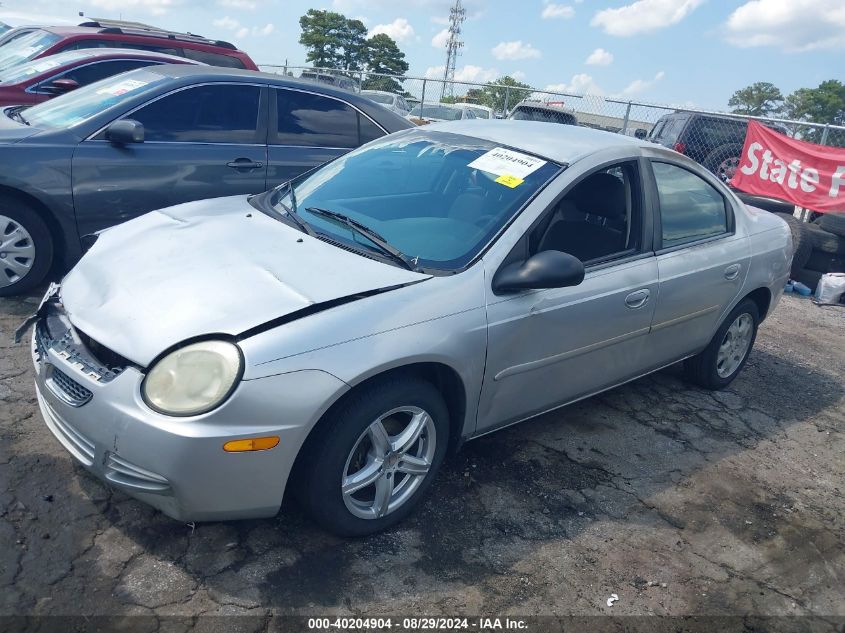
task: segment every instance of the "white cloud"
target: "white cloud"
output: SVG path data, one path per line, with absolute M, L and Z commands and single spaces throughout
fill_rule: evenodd
M 636 79 L 623 89 L 621 96 L 628 96 L 628 97 L 640 94 L 648 90 L 664 78 L 665 74 L 663 71 L 659 71 L 651 80 Z
M 628 36 L 658 30 L 678 23 L 706 0 L 638 0 L 622 7 L 605 9 L 597 12 L 591 21 L 591 25 L 600 27 L 608 34 L 620 36 Z M 792 0 L 783 0 L 787 2 Z
M 510 72 L 510 76 L 514 79 L 518 81 L 522 81 L 526 78 L 526 74 L 523 72 L 518 70 L 511 73 Z
M 370 38 L 374 35 L 382 33 L 386 34 L 399 43 L 405 43 L 413 40 L 414 36 L 414 30 L 406 18 L 396 18 L 393 22 L 386 24 L 378 24 L 369 31 Z
M 433 37 L 431 41 L 431 45 L 436 48 L 441 49 L 445 48 L 448 41 L 450 37 L 450 33 L 448 29 L 442 29 Z
M 581 73 L 573 76 L 569 83 L 548 84 L 544 89 L 551 92 L 595 95 L 600 96 L 605 92 L 597 85 L 592 76 L 585 73 Z
M 253 10 L 257 8 L 258 4 L 255 0 L 217 0 L 217 4 L 222 7 L 230 8 L 240 10 Z
M 541 51 L 535 48 L 530 44 L 525 44 L 520 40 L 508 42 L 501 42 L 490 51 L 496 59 L 503 60 L 517 60 L 533 58 L 539 58 L 542 56 Z
M 545 6 L 541 14 L 542 19 L 556 19 L 560 18 L 567 19 L 573 17 L 575 12 L 574 8 L 568 5 L 556 4 L 552 3 Z
M 614 55 L 602 48 L 597 48 L 589 55 L 585 62 L 587 65 L 606 66 L 611 64 L 614 59 Z
M 460 68 L 456 68 L 455 77 L 455 81 L 461 81 L 481 83 L 491 82 L 500 76 L 499 70 L 492 68 L 483 68 L 479 66 L 471 65 L 467 65 Z M 430 67 L 426 70 L 425 77 L 431 79 L 442 79 L 445 71 L 445 66 L 439 66 Z
M 845 3 L 841 0 L 755 0 L 746 2 L 731 14 L 726 23 L 727 37 L 732 44 L 741 47 L 776 46 L 792 52 L 819 49 L 845 48 Z
M 236 39 L 243 39 L 249 36 L 260 37 L 265 37 L 271 35 L 275 30 L 274 24 L 268 23 L 261 27 L 248 27 L 243 25 L 237 20 L 228 16 L 217 19 L 211 23 L 215 26 L 232 32 Z
M 149 13 L 153 15 L 163 15 L 176 5 L 175 0 L 89 0 L 92 6 L 101 8 L 111 12 L 120 11 L 131 11 L 136 10 Z
M 440 16 L 431 16 L 430 21 L 435 24 L 445 26 L 449 24 L 449 20 L 448 17 Z

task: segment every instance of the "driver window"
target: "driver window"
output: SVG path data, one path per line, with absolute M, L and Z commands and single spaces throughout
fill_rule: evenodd
M 640 245 L 642 215 L 639 173 L 636 162 L 625 162 L 593 172 L 580 180 L 563 195 L 534 228 L 529 238 L 530 255 L 547 250 L 556 250 L 569 253 L 585 263 L 595 263 L 609 260 L 636 252 Z

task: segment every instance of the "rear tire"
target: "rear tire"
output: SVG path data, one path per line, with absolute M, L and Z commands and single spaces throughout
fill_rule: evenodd
M 738 144 L 726 144 L 715 149 L 706 156 L 703 162 L 704 167 L 726 183 L 730 182 L 740 162 L 742 153 L 742 145 Z
M 827 213 L 822 215 L 819 221 L 819 225 L 825 230 L 840 237 L 845 238 L 845 215 L 838 215 L 831 213 Z
M 15 198 L 3 196 L 0 200 L 0 296 L 11 296 L 25 292 L 39 285 L 47 275 L 52 265 L 54 248 L 52 236 L 46 224 L 35 209 Z
M 807 226 L 803 222 L 791 215 L 778 213 L 776 215 L 782 219 L 788 224 L 792 236 L 793 246 L 793 252 L 792 271 L 797 271 L 805 266 L 812 252 L 812 245 Z
M 325 529 L 341 536 L 363 536 L 391 527 L 408 516 L 426 493 L 442 463 L 449 440 L 449 414 L 444 399 L 432 384 L 410 374 L 405 374 L 378 381 L 353 393 L 324 419 L 311 435 L 297 460 L 293 492 L 310 516 Z M 413 437 L 411 429 L 416 424 L 419 429 L 419 438 L 409 445 L 404 453 L 398 450 L 404 436 Z M 365 476 L 369 484 L 356 489 Z M 387 439 L 380 434 L 386 430 Z M 410 474 L 415 468 L 418 474 Z
M 746 298 L 737 305 L 725 319 L 708 345 L 701 353 L 684 361 L 684 373 L 688 380 L 706 389 L 717 390 L 724 388 L 732 382 L 744 367 L 755 341 L 760 318 L 759 311 L 755 302 Z

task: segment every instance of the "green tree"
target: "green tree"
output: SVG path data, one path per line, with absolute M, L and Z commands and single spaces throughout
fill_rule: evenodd
M 343 50 L 342 57 L 342 67 L 348 71 L 354 71 L 362 69 L 367 61 L 367 28 L 359 19 L 345 19 L 345 23 L 339 33 L 341 44 Z
M 389 91 L 394 92 L 400 92 L 402 88 L 401 77 L 410 68 L 405 59 L 405 55 L 391 37 L 386 34 L 377 34 L 367 40 L 365 57 L 367 70 L 373 73 L 401 76 L 399 80 L 389 77 L 369 77 L 364 81 L 363 88 Z
M 775 85 L 767 82 L 757 82 L 751 85 L 736 91 L 731 97 L 728 103 L 733 113 L 754 116 L 767 116 L 778 113 L 782 110 L 784 99 L 782 93 Z
M 482 91 L 483 93 L 483 99 L 482 104 L 492 108 L 496 112 L 502 112 L 506 109 L 511 109 L 520 101 L 532 93 L 530 86 L 516 80 L 510 76 L 504 76 L 493 82 L 495 85 L 485 86 Z
M 823 82 L 816 88 L 800 88 L 787 97 L 785 101 L 785 110 L 788 117 L 792 119 L 822 124 L 845 125 L 845 84 L 838 80 L 828 80 Z M 800 130 L 804 139 L 813 142 L 821 142 L 823 130 L 819 128 L 805 128 Z M 826 142 L 832 145 L 845 146 L 845 134 L 839 133 L 830 133 Z
M 307 50 L 306 62 L 322 68 L 343 68 L 345 60 L 343 50 L 346 36 L 348 38 L 348 21 L 346 17 L 339 13 L 323 10 L 309 9 L 306 14 L 300 18 L 300 26 L 302 30 L 299 41 Z

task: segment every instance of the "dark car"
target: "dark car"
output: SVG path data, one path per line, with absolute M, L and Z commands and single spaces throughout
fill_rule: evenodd
M 508 118 L 514 120 L 521 120 L 536 121 L 570 125 L 578 125 L 578 120 L 572 109 L 564 106 L 562 102 L 548 102 L 524 100 L 515 106 Z
M 80 257 L 85 236 L 152 210 L 200 199 L 261 192 L 388 133 L 413 127 L 410 122 L 361 96 L 322 85 L 256 72 L 188 65 L 169 65 L 144 68 L 109 78 L 27 109 L 0 108 L 0 296 L 15 294 L 37 285 L 50 271 L 53 260 L 65 267 Z
M 0 71 L 0 107 L 10 105 L 34 105 L 108 77 L 139 68 L 163 64 L 202 64 L 182 57 L 140 50 L 107 48 L 109 49 L 84 49 L 62 53 L 29 61 Z
M 228 42 L 208 39 L 197 35 L 167 31 L 140 24 L 135 25 L 131 23 L 86 22 L 81 26 L 62 26 L 29 28 L 17 35 L 10 31 L 0 49 L 0 70 L 34 59 L 40 58 L 71 50 L 105 48 L 137 49 L 173 55 L 216 66 L 257 70 L 257 66 L 247 54 Z
M 650 140 L 688 156 L 705 167 L 725 182 L 731 181 L 740 160 L 747 129 L 747 119 L 734 117 L 686 112 L 677 112 L 661 117 L 651 131 Z M 784 127 L 771 123 L 764 123 L 778 132 L 788 133 Z

